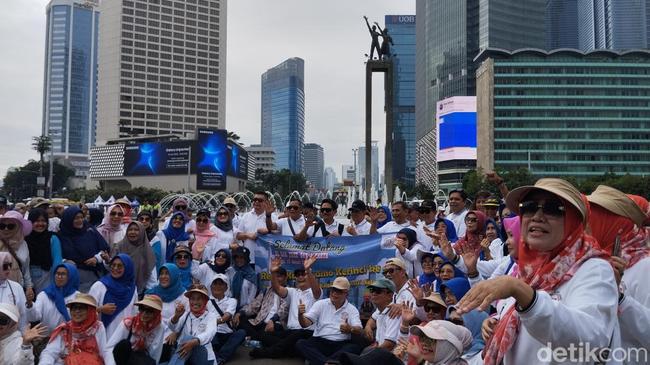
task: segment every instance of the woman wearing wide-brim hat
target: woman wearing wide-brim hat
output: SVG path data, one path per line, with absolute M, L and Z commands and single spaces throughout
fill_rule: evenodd
M 548 343 L 566 347 L 587 344 L 592 348 L 615 348 L 621 344 L 617 318 L 618 292 L 612 267 L 607 260 L 608 254 L 601 250 L 596 240 L 585 232 L 588 212 L 584 196 L 564 179 L 544 178 L 537 181 L 534 186 L 525 186 L 512 190 L 506 199 L 507 207 L 521 217 L 521 239 L 518 245 L 518 263 L 520 271 L 518 277 L 502 276 L 479 283 L 471 289 L 457 305 L 460 314 L 466 313 L 475 308 L 486 310 L 493 301 L 510 297 L 515 298 L 515 304 L 507 307 L 486 344 L 484 354 L 484 363 L 488 365 L 499 364 L 537 364 L 548 363 L 538 356 L 546 348 Z M 573 363 L 582 363 L 577 359 L 569 359 Z
M 74 299 L 66 304 L 70 312 L 71 320 L 58 326 L 53 332 L 45 349 L 41 354 L 39 365 L 61 365 L 70 363 L 74 364 L 95 365 L 114 365 L 113 357 L 107 346 L 106 332 L 102 322 L 98 320 L 97 303 L 93 296 L 79 292 Z
M 162 299 L 158 296 L 149 294 L 144 296 L 142 300 L 135 303 L 139 310 L 137 315 L 123 319 L 109 340 L 107 346 L 112 353 L 116 364 L 133 365 L 145 365 L 158 363 L 162 352 L 165 329 L 162 319 L 161 313 L 163 304 Z
M 9 278 L 10 279 L 22 285 L 25 290 L 26 296 L 28 300 L 33 301 L 35 297 L 30 269 L 30 254 L 28 246 L 24 238 L 32 232 L 32 222 L 26 219 L 18 211 L 9 211 L 0 217 L 0 251 L 10 252 L 13 262 L 12 271 Z

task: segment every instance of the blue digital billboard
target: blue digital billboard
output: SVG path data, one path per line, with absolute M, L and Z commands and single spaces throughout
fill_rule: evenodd
M 439 131 L 440 139 L 440 149 L 442 150 L 455 147 L 477 147 L 476 124 L 476 112 L 454 112 L 440 117 Z
M 198 129 L 197 148 L 197 189 L 216 190 L 226 190 L 226 178 L 231 161 L 230 152 L 227 139 L 227 135 L 225 130 L 218 130 Z
M 190 150 L 195 141 L 174 141 L 170 142 L 154 142 L 130 145 L 125 145 L 124 160 L 124 176 L 147 176 L 164 175 L 187 174 L 188 170 L 188 164 L 190 157 Z

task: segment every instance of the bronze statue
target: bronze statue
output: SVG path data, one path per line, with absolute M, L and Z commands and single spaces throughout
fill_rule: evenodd
M 382 30 L 378 23 L 377 22 L 373 23 L 376 25 L 380 32 L 383 40 L 381 45 L 380 52 L 380 58 L 383 59 L 387 59 L 391 57 L 390 47 L 393 43 L 392 39 L 389 35 L 388 32 L 388 28 L 386 28 Z
M 373 60 L 374 56 L 374 52 L 375 48 L 377 50 L 378 58 L 381 58 L 381 53 L 378 38 L 381 34 L 382 33 L 377 32 L 375 24 L 371 27 L 368 21 L 368 20 L 367 16 L 364 16 L 365 21 L 372 38 L 371 49 L 369 56 L 369 60 Z

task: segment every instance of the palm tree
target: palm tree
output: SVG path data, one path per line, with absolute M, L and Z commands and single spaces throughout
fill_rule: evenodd
M 43 176 L 44 154 L 50 151 L 52 147 L 51 144 L 51 138 L 45 134 L 40 136 L 36 136 L 32 137 L 33 142 L 32 143 L 32 147 L 35 151 L 39 153 L 40 159 L 40 176 Z

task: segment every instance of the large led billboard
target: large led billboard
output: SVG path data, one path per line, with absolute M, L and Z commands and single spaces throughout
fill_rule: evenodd
M 457 97 L 452 97 L 439 101 L 437 105 L 436 119 L 438 134 L 437 162 L 453 160 L 476 160 L 476 149 L 477 145 L 476 124 L 477 117 L 476 112 L 476 97 L 472 96 L 461 96 Z
M 219 130 L 199 129 L 197 140 L 197 189 L 218 190 L 222 190 L 226 189 L 226 178 L 230 164 L 231 157 L 227 139 L 227 132 L 224 130 Z
M 166 175 L 187 174 L 188 170 L 188 164 L 191 154 L 190 150 L 195 141 L 184 141 L 156 142 L 144 143 L 140 144 L 126 145 L 124 149 L 124 176 L 145 176 Z

